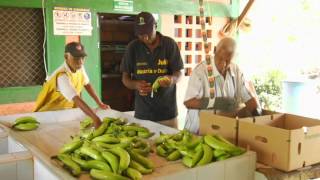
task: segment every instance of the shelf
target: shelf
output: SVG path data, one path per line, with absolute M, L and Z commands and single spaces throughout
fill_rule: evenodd
M 134 20 L 130 21 L 120 20 L 113 19 L 111 20 L 100 20 L 101 25 L 106 25 L 104 24 L 111 25 L 134 25 Z
M 120 77 L 123 75 L 120 73 L 111 73 L 109 74 L 102 74 L 102 78 L 113 78 Z
M 127 47 L 127 43 L 118 44 L 112 43 L 113 44 L 102 42 L 101 42 L 100 46 L 102 50 L 117 51 L 125 51 L 126 47 Z

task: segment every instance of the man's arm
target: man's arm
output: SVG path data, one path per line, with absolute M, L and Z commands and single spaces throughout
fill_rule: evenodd
M 130 89 L 134 90 L 138 89 L 136 87 L 136 81 L 131 79 L 131 75 L 129 73 L 125 72 L 123 72 L 122 75 L 122 81 L 125 86 Z
M 254 115 L 259 115 L 259 113 L 257 113 L 258 109 L 259 109 L 259 105 L 256 99 L 257 98 L 252 97 L 251 99 L 246 102 L 245 103 L 246 106 L 238 111 L 237 114 L 237 116 L 242 117 L 246 117 Z
M 122 81 L 123 83 L 128 89 L 137 90 L 137 85 L 136 80 L 132 80 L 131 73 L 134 71 L 135 59 L 134 51 L 134 47 L 132 43 L 129 43 L 129 44 L 127 47 L 124 55 L 121 62 L 120 69 L 122 73 Z
M 90 107 L 80 98 L 80 96 L 76 95 L 78 96 L 74 96 L 72 100 L 73 100 L 78 107 L 88 116 L 91 117 L 94 123 L 95 128 L 97 128 L 101 125 L 101 121 L 100 119 Z
M 199 99 L 197 98 L 192 98 L 188 100 L 184 101 L 184 105 L 189 109 L 203 109 L 212 108 L 214 103 L 214 99 L 211 99 L 207 97 L 204 97 Z
M 239 92 L 240 90 L 240 95 L 243 102 L 245 102 L 246 107 L 243 108 L 238 111 L 237 114 L 240 118 L 241 117 L 256 116 L 261 114 L 261 109 L 257 95 L 256 95 L 254 87 L 252 83 L 247 83 L 250 82 L 246 80 L 244 75 L 239 69 L 238 73 L 239 79 L 239 84 L 237 85 L 241 86 Z
M 204 94 L 201 93 L 205 91 L 203 90 L 205 87 L 203 83 L 202 77 L 204 77 L 204 73 L 205 67 L 201 67 L 203 66 L 201 65 L 193 69 L 193 71 L 189 79 L 188 85 L 186 90 L 184 104 L 188 109 L 203 109 L 207 108 L 209 103 L 209 99 L 208 97 L 204 97 Z
M 168 77 L 164 79 L 159 81 L 160 86 L 163 87 L 168 87 L 176 84 L 180 79 L 182 75 L 181 71 L 184 67 L 179 48 L 177 44 L 174 40 L 170 38 L 170 44 L 167 46 L 168 50 L 167 49 L 168 54 L 167 59 L 168 57 L 169 64 L 168 68 L 173 73 L 169 75 L 170 74 L 168 74 L 163 77 Z
M 57 90 L 60 91 L 63 96 L 69 101 L 73 101 L 83 112 L 94 120 L 94 124 L 96 128 L 100 126 L 101 122 L 99 118 L 93 111 L 80 97 L 76 92 L 74 88 L 70 82 L 68 77 L 64 74 L 64 75 L 59 76 L 57 80 Z
M 172 75 L 168 75 L 164 76 L 168 78 L 167 79 L 159 80 L 159 83 L 161 87 L 168 87 L 172 85 L 175 85 L 180 79 L 182 74 L 181 71 L 175 71 Z
M 193 98 L 191 99 L 190 99 L 186 101 L 184 101 L 184 106 L 185 104 L 186 108 L 191 109 L 203 109 L 201 108 L 202 106 L 201 99 Z
M 250 101 L 245 102 L 246 107 L 245 107 L 247 111 L 252 112 L 258 108 L 259 106 L 255 98 L 254 97 L 249 100 Z
M 176 84 L 180 79 L 182 75 L 181 71 L 175 71 L 171 76 L 171 85 Z
M 88 83 L 88 84 L 84 86 L 86 90 L 89 94 L 94 100 L 100 108 L 105 109 L 111 108 L 110 107 L 102 102 L 101 101 L 97 95 L 94 89 L 90 83 Z
M 147 81 L 141 80 L 132 80 L 130 74 L 126 72 L 123 72 L 122 75 L 122 81 L 125 86 L 130 89 L 134 90 L 138 90 L 138 91 L 141 96 L 145 96 L 152 91 L 152 87 L 151 84 L 146 82 Z

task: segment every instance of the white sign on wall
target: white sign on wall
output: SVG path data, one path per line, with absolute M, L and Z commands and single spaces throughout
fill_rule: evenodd
M 133 9 L 133 0 L 114 0 L 114 10 L 117 11 L 131 11 L 132 13 Z
M 60 7 L 55 7 L 53 11 L 53 19 L 54 35 L 78 35 L 91 36 L 92 32 L 91 15 L 91 13 L 89 9 L 74 8 Z

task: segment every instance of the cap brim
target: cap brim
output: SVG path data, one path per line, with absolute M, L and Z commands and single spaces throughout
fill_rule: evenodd
M 72 52 L 74 53 L 69 53 L 74 57 L 84 57 L 88 55 L 84 52 Z
M 138 37 L 138 35 L 143 35 L 147 34 L 148 35 L 152 33 L 153 29 L 153 24 L 151 25 L 145 24 L 147 25 L 141 25 L 143 26 L 139 25 L 141 26 L 137 25 L 135 27 L 135 33 Z

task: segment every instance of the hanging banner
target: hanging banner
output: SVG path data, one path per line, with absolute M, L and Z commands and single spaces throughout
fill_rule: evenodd
M 59 7 L 55 7 L 53 11 L 53 21 L 54 35 L 76 35 L 91 36 L 92 32 L 91 13 L 89 9 L 73 8 Z
M 133 10 L 133 0 L 114 0 L 114 10 L 119 11 L 128 11 L 132 12 Z

